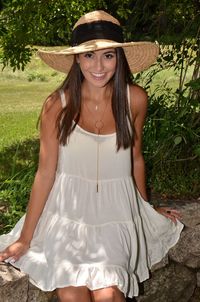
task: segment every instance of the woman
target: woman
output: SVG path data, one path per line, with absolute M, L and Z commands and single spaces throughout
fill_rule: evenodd
M 132 84 L 131 79 L 132 73 L 147 69 L 156 59 L 159 47 L 153 43 L 143 42 L 123 42 L 122 30 L 118 21 L 104 11 L 95 11 L 82 16 L 75 25 L 72 34 L 72 47 L 60 52 L 50 52 L 40 51 L 39 56 L 50 66 L 57 70 L 67 73 L 67 77 L 61 88 L 54 92 L 44 104 L 41 117 L 40 154 L 38 168 L 33 185 L 26 215 L 19 221 L 11 233 L 0 237 L 0 246 L 3 250 L 0 254 L 0 260 L 9 262 L 30 275 L 31 282 L 43 290 L 50 291 L 56 289 L 60 302 L 71 301 L 108 301 L 123 302 L 126 296 L 132 297 L 138 295 L 138 284 L 149 277 L 149 269 L 154 263 L 158 262 L 177 241 L 183 226 L 178 220 L 180 216 L 177 211 L 169 208 L 153 209 L 147 201 L 145 185 L 145 167 L 141 149 L 142 141 L 142 131 L 147 109 L 147 93 L 140 87 Z

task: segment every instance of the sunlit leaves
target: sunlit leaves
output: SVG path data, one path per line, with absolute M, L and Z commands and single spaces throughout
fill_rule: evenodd
M 185 0 L 178 0 L 160 1 L 154 0 L 148 1 L 144 0 L 140 1 L 132 0 L 115 0 L 111 1 L 105 0 L 89 0 L 85 1 L 81 0 L 60 0 L 56 1 L 48 0 L 43 1 L 41 0 L 11 0 L 9 1 L 3 0 L 3 9 L 0 14 L 0 40 L 3 51 L 3 62 L 6 66 L 8 64 L 15 68 L 24 68 L 32 54 L 31 45 L 65 45 L 69 43 L 71 36 L 71 30 L 73 25 L 80 16 L 86 12 L 98 9 L 103 9 L 112 14 L 120 20 L 123 26 L 125 36 L 127 40 L 157 40 L 166 44 L 180 44 L 187 38 L 196 37 L 197 30 L 199 25 L 198 2 Z M 165 58 L 170 61 L 170 56 Z
M 29 62 L 33 51 L 32 45 L 65 45 L 69 44 L 72 26 L 81 15 L 88 11 L 96 9 L 96 6 L 104 6 L 104 0 L 73 1 L 67 0 L 69 1 L 62 0 L 56 1 L 48 0 L 44 1 L 34 0 L 12 0 L 7 3 L 0 15 L 0 37 L 1 47 L 3 51 L 2 54 L 2 61 L 4 66 L 9 65 L 14 69 L 24 69 L 25 65 Z

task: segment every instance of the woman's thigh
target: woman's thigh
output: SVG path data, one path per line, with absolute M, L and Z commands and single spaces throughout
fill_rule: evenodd
M 126 301 L 123 293 L 115 286 L 110 286 L 112 287 L 109 287 L 92 291 L 91 294 L 92 298 L 92 302 L 124 302 Z
M 92 302 L 91 295 L 89 290 L 86 286 L 82 286 L 76 287 L 71 286 L 63 288 L 59 288 L 55 291 L 57 291 L 57 295 L 59 299 L 60 302 Z

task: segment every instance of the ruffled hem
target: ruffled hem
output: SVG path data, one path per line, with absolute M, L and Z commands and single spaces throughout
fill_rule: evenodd
M 50 288 L 46 287 L 43 280 L 35 282 L 31 277 L 30 282 L 38 287 L 42 290 L 47 291 L 51 291 L 55 289 L 70 286 L 86 286 L 88 289 L 93 290 L 104 288 L 112 286 L 117 286 L 124 294 L 126 296 L 130 297 L 137 296 L 139 291 L 138 287 L 137 276 L 128 274 L 126 270 L 120 267 L 114 266 L 106 266 L 102 265 L 94 266 L 96 265 L 87 266 L 89 265 L 75 266 L 71 265 L 71 266 L 66 267 L 62 274 L 62 278 L 57 275 L 53 277 L 53 281 Z

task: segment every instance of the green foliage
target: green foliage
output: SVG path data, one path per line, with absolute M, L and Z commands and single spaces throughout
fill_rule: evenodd
M 197 1 L 179 0 L 162 1 L 153 0 L 149 1 L 117 0 L 110 1 L 106 0 L 90 0 L 86 1 L 62 0 L 56 1 L 48 0 L 44 1 L 40 0 L 12 0 L 3 2 L 3 8 L 0 14 L 0 41 L 2 49 L 2 53 L 1 60 L 5 66 L 9 65 L 16 69 L 24 69 L 35 50 L 34 45 L 68 45 L 71 37 L 71 30 L 78 18 L 86 12 L 98 9 L 104 9 L 119 19 L 123 25 L 125 36 L 127 40 L 157 40 L 161 43 L 169 44 L 180 43 L 187 38 L 195 38 L 199 27 L 199 6 Z
M 2 214 L 0 216 L 0 226 L 3 226 L 3 232 L 8 232 L 17 222 L 21 217 L 26 209 L 27 203 L 28 197 L 29 199 L 31 185 L 33 181 L 33 177 L 35 173 L 35 165 L 31 165 L 31 166 L 14 175 L 14 176 L 4 181 L 0 188 L 0 206 Z
M 174 94 L 167 87 L 163 85 L 162 90 L 165 90 L 166 93 L 159 96 L 153 94 L 150 99 L 149 113 L 148 116 L 144 134 L 144 146 L 145 156 L 147 164 L 149 177 L 149 184 L 155 192 L 164 192 L 176 196 L 182 196 L 190 194 L 193 196 L 197 195 L 200 189 L 199 184 L 200 173 L 199 169 L 200 159 L 200 125 L 199 106 L 194 102 L 192 108 L 188 103 L 187 98 L 183 96 L 182 103 L 185 101 L 185 106 L 181 107 L 177 111 L 174 100 Z
M 43 82 L 47 81 L 47 77 L 46 79 L 45 75 L 41 74 L 37 72 L 33 72 L 29 73 L 27 78 L 28 80 L 28 81 L 32 82 L 30 81 L 38 80 L 42 82 Z
M 197 44 L 192 41 L 185 41 L 185 43 L 177 52 L 178 46 L 175 52 L 172 46 L 170 52 L 168 46 L 167 55 L 165 52 L 167 48 L 161 49 L 161 55 L 159 61 L 160 68 L 152 69 L 143 74 L 139 74 L 136 80 L 143 82 L 143 86 L 148 90 L 150 89 L 152 78 L 164 68 L 173 68 L 175 72 L 179 75 L 179 84 L 176 90 L 169 87 L 167 79 L 164 79 L 162 85 L 157 85 L 150 97 L 150 103 L 147 121 L 145 126 L 144 137 L 145 156 L 147 164 L 149 185 L 154 192 L 164 192 L 176 196 L 197 196 L 200 189 L 200 172 L 199 168 L 200 164 L 200 112 L 199 93 L 200 89 L 199 74 L 200 70 L 199 65 L 198 56 L 196 57 Z M 193 66 L 193 71 L 192 80 L 187 78 L 188 70 Z
M 5 159 L 1 163 L 1 178 L 2 176 L 0 187 L 0 207 L 1 211 L 0 220 L 0 233 L 5 233 L 9 231 L 16 223 L 26 210 L 28 199 L 29 199 L 30 191 L 36 170 L 37 166 L 38 158 L 39 145 L 38 140 L 28 140 L 22 143 L 18 143 L 17 145 L 12 145 L 8 148 L 4 149 L 0 154 L 2 159 Z
M 69 1 L 62 0 L 56 1 L 46 0 L 48 1 L 36 0 L 32 0 L 28 1 L 24 0 L 14 0 L 7 2 L 6 6 L 2 11 L 0 15 L 0 40 L 3 53 L 1 60 L 4 66 L 10 65 L 14 69 L 23 69 L 30 60 L 32 55 L 36 49 L 32 46 L 37 44 L 42 45 L 58 45 L 69 44 L 70 39 L 71 29 L 76 20 L 83 14 L 88 11 L 93 10 L 98 6 L 102 6 L 104 2 L 100 0 L 76 1 L 69 0 Z

